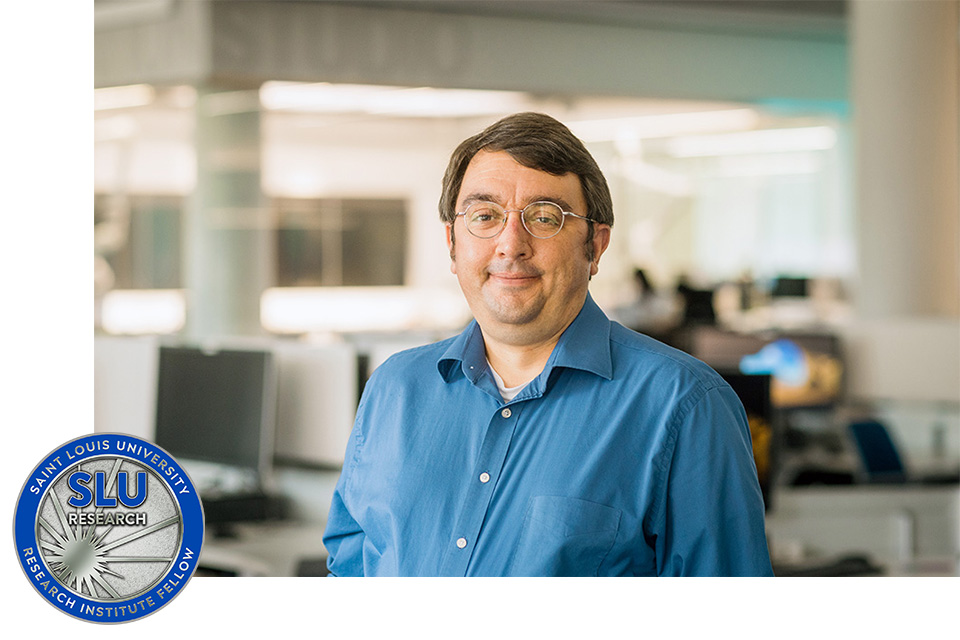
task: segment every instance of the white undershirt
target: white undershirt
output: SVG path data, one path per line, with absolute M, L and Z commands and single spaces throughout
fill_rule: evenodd
M 506 387 L 504 381 L 491 365 L 488 359 L 487 363 L 496 383 L 500 393 L 505 402 L 511 401 L 529 382 L 529 381 L 520 384 L 520 385 L 509 388 Z

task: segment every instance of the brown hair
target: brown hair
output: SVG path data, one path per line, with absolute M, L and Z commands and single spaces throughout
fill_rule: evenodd
M 578 175 L 587 207 L 587 212 L 577 212 L 597 222 L 612 225 L 614 220 L 611 196 L 606 180 L 594 159 L 582 143 L 564 124 L 545 114 L 526 112 L 505 117 L 479 133 L 465 140 L 454 150 L 443 178 L 439 210 L 441 221 L 450 224 L 455 220 L 457 199 L 467 167 L 478 151 L 505 151 L 524 166 L 556 175 L 571 173 Z M 593 238 L 593 224 L 590 228 L 588 242 Z

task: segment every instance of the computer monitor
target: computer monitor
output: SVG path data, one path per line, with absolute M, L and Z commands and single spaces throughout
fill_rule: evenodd
M 339 469 L 343 463 L 343 458 L 356 415 L 358 378 L 358 353 L 352 345 L 340 343 L 317 345 L 289 341 L 276 343 L 273 348 L 278 376 L 278 401 L 274 463 L 277 468 L 290 466 L 320 469 Z
M 774 331 L 755 333 L 740 333 L 712 327 L 699 327 L 688 339 L 688 344 L 682 345 L 693 355 L 718 370 L 730 370 L 748 374 L 770 374 L 771 378 L 771 398 L 774 407 L 780 409 L 815 409 L 832 407 L 842 400 L 844 389 L 844 359 L 839 337 L 834 334 L 797 331 Z
M 275 374 L 271 352 L 256 350 L 211 350 L 188 346 L 161 346 L 159 352 L 155 436 L 156 443 L 178 459 L 200 461 L 239 470 L 255 478 L 259 487 L 269 475 L 273 448 L 273 434 L 276 409 Z
M 778 468 L 779 438 L 780 429 L 776 423 L 777 415 L 773 407 L 771 397 L 771 375 L 758 375 L 747 374 L 732 370 L 719 370 L 720 374 L 730 385 L 742 403 L 746 412 L 751 435 L 754 458 L 757 469 L 759 482 L 766 510 L 770 510 L 773 503 L 773 490 Z
M 739 363 L 740 371 L 748 374 L 767 373 L 773 376 L 772 396 L 775 406 L 782 408 L 827 408 L 836 404 L 842 397 L 844 374 L 843 360 L 838 336 L 826 334 L 806 334 L 795 332 L 782 332 L 769 338 L 764 345 L 752 353 L 744 354 Z
M 775 279 L 770 293 L 772 298 L 804 298 L 809 296 L 809 282 L 808 278 L 802 277 L 788 277 L 782 276 Z
M 684 303 L 684 307 L 682 323 L 684 326 L 699 325 L 714 325 L 717 319 L 714 304 L 714 298 L 715 292 L 711 289 L 694 289 L 688 286 L 682 286 L 677 289 L 680 296 Z

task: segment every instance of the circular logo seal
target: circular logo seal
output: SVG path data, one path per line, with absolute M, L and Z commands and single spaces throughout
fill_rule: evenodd
M 14 535 L 18 558 L 28 580 L 46 600 L 65 613 L 84 620 L 105 623 L 127 622 L 149 615 L 169 603 L 181 591 L 197 567 L 203 539 L 204 518 L 201 502 L 188 475 L 172 456 L 154 444 L 127 434 L 92 434 L 68 442 L 49 454 L 31 473 L 18 498 L 14 522 Z

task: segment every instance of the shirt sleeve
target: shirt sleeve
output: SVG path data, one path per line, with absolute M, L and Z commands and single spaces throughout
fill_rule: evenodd
M 328 553 L 327 566 L 331 576 L 363 576 L 363 548 L 365 537 L 364 531 L 352 515 L 347 505 L 346 490 L 353 464 L 359 451 L 359 444 L 361 436 L 360 427 L 360 416 L 358 411 L 358 417 L 350 437 L 344 459 L 344 467 L 339 478 L 334 492 L 323 538 L 323 543 Z
M 679 415 L 673 451 L 669 465 L 661 531 L 657 539 L 658 574 L 671 576 L 771 576 L 772 572 L 765 533 L 764 506 L 752 453 L 751 437 L 743 408 L 734 392 L 727 385 L 710 389 L 685 415 Z

